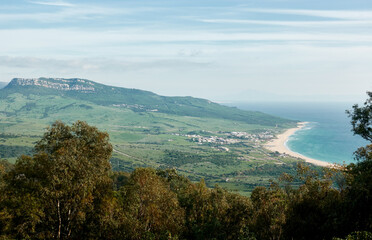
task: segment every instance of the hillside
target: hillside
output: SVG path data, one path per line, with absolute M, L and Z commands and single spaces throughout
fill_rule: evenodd
M 279 156 L 264 149 L 262 145 L 277 134 L 297 124 L 292 121 L 257 112 L 245 111 L 225 106 L 202 99 L 187 97 L 163 97 L 147 91 L 107 86 L 83 79 L 13 79 L 5 88 L 0 90 L 0 158 L 14 162 L 20 154 L 31 155 L 33 146 L 40 138 L 46 127 L 58 119 L 70 124 L 78 120 L 83 120 L 109 133 L 114 152 L 111 162 L 114 170 L 131 171 L 137 167 L 174 168 L 194 180 L 204 179 L 212 186 L 217 183 L 231 189 L 249 192 L 253 187 L 278 176 L 284 171 L 293 171 L 297 160 L 288 156 Z
M 168 97 L 160 96 L 151 92 L 140 90 L 108 86 L 83 79 L 40 78 L 36 79 L 28 79 L 14 78 L 0 93 L 0 98 L 4 99 L 11 94 L 16 93 L 20 93 L 26 96 L 33 95 L 45 96 L 50 95 L 68 97 L 74 99 L 81 100 L 100 105 L 119 108 L 126 108 L 136 112 L 157 112 L 182 116 L 205 117 L 211 118 L 226 119 L 245 122 L 246 123 L 273 126 L 277 124 L 284 124 L 290 121 L 258 112 L 252 112 L 240 110 L 239 109 L 225 106 L 203 99 L 190 97 Z

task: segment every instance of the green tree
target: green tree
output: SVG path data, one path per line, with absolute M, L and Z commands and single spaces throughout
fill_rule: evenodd
M 354 134 L 355 134 L 359 135 L 365 139 L 370 142 L 372 142 L 372 92 L 366 92 L 369 97 L 364 103 L 364 107 L 361 107 L 357 104 L 354 105 L 352 110 L 347 110 L 346 113 L 348 113 L 351 118 L 351 122 L 353 129 Z
M 283 232 L 283 226 L 286 220 L 286 213 L 288 205 L 288 199 L 283 189 L 279 188 L 279 186 L 275 184 L 272 184 L 269 189 L 262 187 L 256 187 L 252 193 L 251 198 L 253 205 L 252 230 L 257 238 L 257 239 L 268 240 L 278 240 L 282 238 Z
M 181 206 L 185 209 L 186 215 L 186 230 L 184 236 L 187 239 L 239 239 L 250 234 L 248 226 L 252 213 L 252 205 L 250 199 L 227 191 L 217 186 L 213 189 L 207 188 L 203 179 L 201 182 L 194 184 L 190 184 L 182 195 L 180 199 Z
M 288 209 L 286 215 L 286 221 L 284 225 L 284 235 L 286 239 L 329 239 L 338 234 L 341 224 L 339 219 L 342 215 L 343 208 L 342 205 L 342 196 L 340 190 L 335 188 L 333 180 L 337 175 L 341 173 L 339 169 L 333 168 L 329 169 L 325 168 L 320 172 L 302 164 L 298 164 L 298 172 L 294 179 L 302 183 L 298 188 L 287 190 L 289 200 L 288 203 Z
M 10 169 L 12 165 L 6 161 L 0 159 L 0 239 L 8 239 L 6 233 L 10 228 L 10 226 L 9 222 L 11 218 L 11 217 L 7 211 L 3 208 L 1 206 L 4 201 L 5 198 L 6 200 L 5 190 L 4 192 L 5 184 L 3 180 L 3 175 Z
M 121 226 L 126 234 L 123 238 L 132 239 L 166 239 L 170 236 L 176 237 L 179 236 L 184 226 L 184 211 L 179 205 L 176 194 L 170 190 L 170 186 L 166 181 L 156 174 L 156 170 L 149 168 L 137 168 L 130 176 L 126 185 L 121 189 L 122 197 L 122 205 L 125 217 Z
M 5 173 L 11 171 L 9 170 L 13 169 L 13 164 L 12 164 L 9 162 L 5 160 L 0 159 L 0 177 L 5 174 Z
M 372 184 L 371 186 L 372 178 L 372 92 L 367 92 L 369 99 L 367 99 L 362 107 L 354 105 L 352 111 L 347 111 L 350 115 L 354 133 L 362 137 L 371 143 L 364 147 L 360 147 L 355 153 L 355 157 L 358 162 L 355 164 L 350 164 L 346 170 L 349 174 L 346 198 L 347 214 L 345 217 L 345 228 L 350 227 L 349 232 L 354 231 L 372 231 Z
M 90 238 L 90 232 L 97 232 L 95 229 L 100 229 L 105 221 L 96 221 L 94 219 L 108 217 L 100 209 L 105 208 L 112 200 L 112 182 L 109 176 L 111 166 L 109 162 L 112 150 L 108 134 L 100 131 L 84 122 L 78 121 L 70 127 L 61 122 L 56 121 L 48 130 L 40 141 L 35 146 L 35 153 L 32 157 L 28 156 L 23 156 L 18 159 L 13 169 L 3 177 L 6 184 L 4 192 L 6 196 L 1 202 L 1 208 L 11 219 L 11 224 L 7 229 L 12 236 L 19 238 L 70 239 Z M 94 229 L 85 229 L 89 226 L 94 227 Z M 94 226 L 91 222 L 100 223 Z
M 333 238 L 333 240 L 368 240 L 372 239 L 372 234 L 371 232 L 361 231 L 357 231 L 345 236 L 347 237 L 343 239 L 339 238 Z

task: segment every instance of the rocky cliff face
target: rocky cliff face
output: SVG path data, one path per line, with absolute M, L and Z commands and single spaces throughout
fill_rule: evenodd
M 93 92 L 95 91 L 94 84 L 93 82 L 87 80 L 74 78 L 74 79 L 52 78 L 14 78 L 9 84 L 8 86 L 37 86 L 54 89 L 64 91 L 74 91 L 89 92 Z

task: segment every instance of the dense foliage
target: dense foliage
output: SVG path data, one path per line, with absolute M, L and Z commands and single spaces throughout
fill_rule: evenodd
M 172 169 L 158 170 L 147 168 L 139 168 L 131 173 L 119 172 L 111 173 L 109 161 L 112 150 L 107 133 L 101 132 L 83 122 L 79 121 L 69 127 L 61 122 L 54 123 L 35 147 L 33 156 L 21 156 L 14 166 L 0 160 L 0 239 L 261 239 L 371 239 L 372 223 L 372 144 L 355 151 L 357 163 L 348 166 L 316 171 L 304 165 L 299 165 L 296 174 L 284 174 L 279 182 L 274 182 L 268 187 L 257 187 L 248 198 L 225 190 L 217 186 L 213 189 L 207 188 L 203 180 L 195 184 Z M 361 135 L 368 140 L 372 133 L 370 121 L 360 121 L 358 129 L 364 128 Z M 367 101 L 364 107 L 354 107 L 354 113 L 348 113 L 355 117 L 356 113 L 368 111 L 372 101 Z M 359 118 L 352 118 L 357 123 Z M 356 134 L 361 133 L 354 129 Z

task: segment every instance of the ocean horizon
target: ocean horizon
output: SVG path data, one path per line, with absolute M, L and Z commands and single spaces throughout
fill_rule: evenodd
M 344 164 L 348 164 L 356 161 L 353 153 L 360 147 L 364 146 L 369 143 L 359 136 L 353 134 L 350 119 L 344 111 L 350 110 L 355 103 L 326 103 L 322 102 L 312 103 L 307 102 L 303 103 L 267 102 L 250 103 L 244 102 L 228 103 L 225 105 L 235 106 L 241 109 L 258 111 L 285 118 L 304 122 L 308 122 L 303 128 L 297 131 L 287 139 L 286 145 L 291 151 L 296 152 L 307 157 L 331 163 Z

